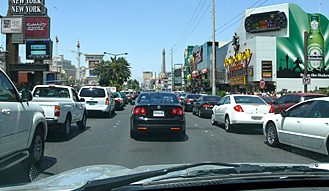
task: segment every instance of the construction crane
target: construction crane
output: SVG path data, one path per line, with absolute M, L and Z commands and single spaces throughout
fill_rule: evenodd
M 322 6 L 322 3 L 320 3 L 318 11 L 319 14 Z
M 80 43 L 78 38 L 78 40 L 77 51 L 66 49 L 62 49 L 62 50 L 70 52 L 75 53 L 77 54 L 78 68 L 76 76 L 77 76 L 77 80 L 81 81 L 80 80 L 80 56 L 83 55 L 87 55 L 81 52 L 80 51 Z

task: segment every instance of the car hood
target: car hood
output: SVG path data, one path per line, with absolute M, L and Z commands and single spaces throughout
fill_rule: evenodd
M 139 173 L 152 171 L 178 166 L 183 164 L 170 164 L 168 165 L 162 165 L 142 166 L 132 169 L 127 168 L 122 166 L 112 165 L 99 165 L 87 166 L 78 168 L 71 170 L 40 180 L 30 183 L 14 186 L 9 186 L 0 189 L 5 191 L 14 190 L 68 190 L 74 190 L 80 188 L 88 182 L 90 181 L 110 178 Z M 176 175 L 182 175 L 187 173 L 192 170 L 218 169 L 225 168 L 229 168 L 224 166 L 210 165 L 200 166 L 174 172 L 169 173 L 165 175 L 158 176 L 142 180 L 134 183 L 135 184 L 140 184 L 148 182 L 152 180 L 171 176 Z M 269 163 L 261 164 L 257 163 L 257 165 L 268 166 L 288 166 L 301 165 L 308 166 L 311 168 L 317 168 L 322 169 L 329 170 L 329 163 L 321 164 L 291 164 L 273 163 Z

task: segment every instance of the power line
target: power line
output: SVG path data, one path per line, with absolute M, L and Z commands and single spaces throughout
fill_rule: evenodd
M 190 31 L 193 26 L 194 25 L 190 25 L 188 29 L 187 28 L 188 31 L 184 36 L 181 42 L 182 43 L 180 43 L 176 46 L 178 47 L 185 43 L 186 39 L 185 41 L 183 40 L 187 38 L 186 37 L 190 32 Z M 198 12 L 196 17 L 194 18 L 193 22 L 194 24 L 197 19 L 200 13 L 203 8 L 206 1 L 207 0 L 204 0 L 204 1 L 201 7 Z M 176 51 L 175 49 L 174 52 Z
M 204 16 L 207 12 L 211 4 L 211 2 L 210 2 L 207 8 L 204 12 L 203 14 L 196 25 L 195 26 L 189 35 L 185 40 L 184 42 L 180 44 L 181 45 L 177 47 L 173 52 L 175 52 L 188 40 L 193 33 L 194 31 L 200 23 Z

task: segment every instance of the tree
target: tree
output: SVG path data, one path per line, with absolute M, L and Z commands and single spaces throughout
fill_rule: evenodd
M 135 78 L 134 80 L 130 79 L 127 81 L 128 90 L 129 89 L 139 90 L 140 86 L 139 88 L 139 83 Z
M 94 73 L 99 76 L 99 84 L 103 86 L 110 86 L 108 85 L 117 83 L 120 87 L 122 85 L 124 81 L 127 81 L 131 76 L 131 69 L 130 65 L 126 60 L 125 58 L 121 57 L 120 57 L 116 60 L 112 57 L 111 56 L 111 60 L 103 61 L 98 65 L 94 68 Z

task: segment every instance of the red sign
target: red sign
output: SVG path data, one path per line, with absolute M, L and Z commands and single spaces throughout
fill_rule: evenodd
M 262 79 L 260 81 L 259 89 L 265 89 L 265 81 L 266 80 Z
M 49 17 L 25 17 L 25 38 L 48 38 L 49 36 Z
M 309 85 L 311 82 L 311 78 L 306 76 L 304 77 L 303 78 L 303 85 Z

